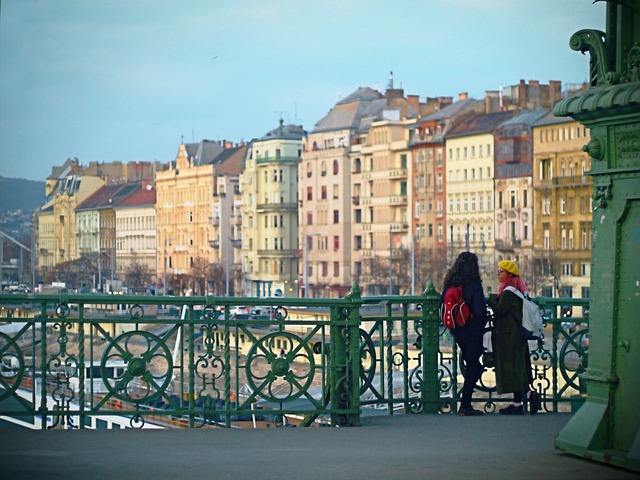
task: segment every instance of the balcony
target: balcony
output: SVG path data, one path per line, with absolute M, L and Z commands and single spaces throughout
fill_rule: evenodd
M 262 249 L 257 251 L 258 256 L 263 257 L 297 257 L 298 250 L 294 249 Z
M 287 212 L 294 211 L 298 208 L 296 203 L 263 203 L 256 206 L 257 212 L 261 213 L 272 212 Z
M 278 157 L 272 156 L 262 157 L 256 159 L 256 165 L 260 165 L 283 164 L 297 164 L 299 160 L 299 157 L 286 157 L 282 156 Z
M 406 195 L 391 195 L 389 199 L 391 205 L 407 205 L 408 203 L 408 196 Z
M 522 244 L 522 240 L 512 239 L 495 239 L 495 245 L 497 250 L 512 250 L 516 249 L 521 248 Z
M 405 168 L 393 168 L 389 170 L 389 179 L 407 178 L 408 174 L 408 170 Z

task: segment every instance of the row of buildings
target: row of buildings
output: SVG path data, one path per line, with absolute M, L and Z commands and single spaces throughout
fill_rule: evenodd
M 420 293 L 429 279 L 440 288 L 447 269 L 459 252 L 470 249 L 478 254 L 486 291 L 496 291 L 495 264 L 502 259 L 517 260 L 533 295 L 589 297 L 592 195 L 589 156 L 581 150 L 589 140 L 589 130 L 571 119 L 554 117 L 550 111 L 556 102 L 571 92 L 557 83 L 522 82 L 476 100 L 465 94 L 453 97 L 421 98 L 394 87 L 392 75 L 384 92 L 362 87 L 340 101 L 309 131 L 282 122 L 269 133 L 246 144 L 204 140 L 199 143 L 180 145 L 175 160 L 168 163 L 91 163 L 85 167 L 74 159 L 55 169 L 47 180 L 47 202 L 37 211 L 38 270 L 58 277 L 72 271 L 84 272 L 83 282 L 99 288 L 116 283 L 163 286 L 179 293 L 228 295 L 343 297 L 357 280 L 366 294 Z M 82 269 L 70 267 L 84 261 Z

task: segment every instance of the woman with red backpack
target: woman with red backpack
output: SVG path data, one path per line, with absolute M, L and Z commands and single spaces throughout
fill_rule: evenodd
M 441 305 L 444 300 L 444 295 L 450 287 L 462 286 L 462 295 L 469 310 L 470 315 L 464 326 L 456 326 L 451 332 L 461 352 L 461 356 L 466 366 L 464 383 L 458 415 L 465 416 L 475 416 L 484 415 L 483 411 L 472 408 L 472 395 L 476 385 L 482 374 L 483 368 L 480 362 L 480 358 L 483 352 L 483 340 L 484 330 L 487 320 L 485 297 L 480 274 L 477 255 L 470 252 L 462 252 L 457 258 L 445 277 Z

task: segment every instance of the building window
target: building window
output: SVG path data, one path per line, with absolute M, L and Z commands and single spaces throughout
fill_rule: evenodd
M 339 212 L 338 210 L 334 210 L 333 213 L 333 222 L 334 224 L 338 224 L 339 222 Z
M 334 277 L 338 277 L 340 275 L 340 271 L 339 262 L 333 262 L 333 271 L 334 269 L 333 275 Z
M 307 212 L 307 225 L 313 225 L 313 216 L 312 212 Z
M 312 190 L 313 192 L 313 187 L 307 187 L 307 200 L 310 201 L 313 199 L 313 195 Z
M 550 248 L 550 233 L 548 229 L 545 229 L 543 233 L 544 248 L 545 250 L 549 250 Z
M 572 276 L 573 274 L 573 264 L 571 263 L 562 263 L 561 267 L 562 269 L 562 275 L 565 276 Z
M 334 251 L 338 251 L 340 247 L 339 237 L 340 239 L 340 237 L 336 235 L 333 240 L 334 245 L 333 246 Z
M 333 163 L 333 174 L 336 175 L 339 173 L 339 165 L 338 160 L 334 160 Z
M 322 186 L 321 187 L 321 199 L 326 200 L 327 198 L 327 187 L 328 186 L 324 185 Z

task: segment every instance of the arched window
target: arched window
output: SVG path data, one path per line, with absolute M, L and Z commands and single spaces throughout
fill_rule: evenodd
M 333 174 L 336 175 L 339 173 L 339 165 L 338 160 L 334 160 L 333 163 Z

